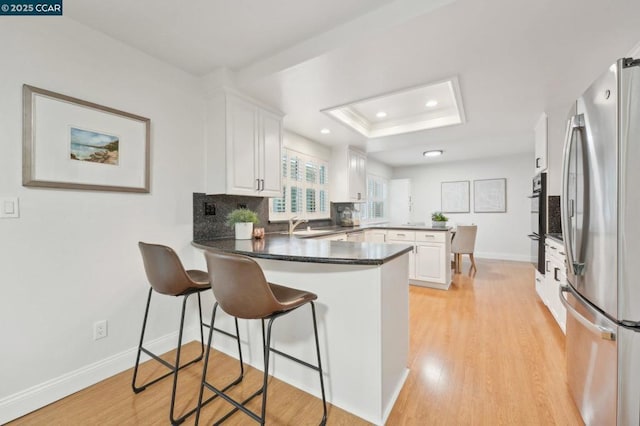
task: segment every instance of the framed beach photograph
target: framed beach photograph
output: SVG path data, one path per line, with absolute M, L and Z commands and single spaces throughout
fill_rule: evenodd
M 441 182 L 441 209 L 443 213 L 468 213 L 470 208 L 469 195 L 470 190 L 469 187 L 469 181 L 456 181 L 452 182 Z
M 501 213 L 507 211 L 506 198 L 506 178 L 499 178 L 497 179 L 490 179 L 474 180 L 474 212 L 479 213 Z
M 150 177 L 150 119 L 28 85 L 23 85 L 23 186 L 109 191 L 137 192 L 148 193 Z

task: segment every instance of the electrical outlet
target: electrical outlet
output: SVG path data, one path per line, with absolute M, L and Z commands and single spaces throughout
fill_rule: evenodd
M 107 324 L 107 320 L 102 320 L 94 323 L 94 340 L 98 340 L 107 337 L 108 331 Z
M 207 215 L 216 215 L 216 207 L 214 203 L 210 203 L 206 202 L 204 204 L 204 214 Z

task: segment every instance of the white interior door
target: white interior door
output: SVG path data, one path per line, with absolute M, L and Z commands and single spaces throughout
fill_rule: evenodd
M 411 222 L 411 212 L 412 208 L 411 203 L 411 183 L 410 179 L 391 179 L 389 186 L 389 212 L 390 222 L 393 224 L 405 224 Z

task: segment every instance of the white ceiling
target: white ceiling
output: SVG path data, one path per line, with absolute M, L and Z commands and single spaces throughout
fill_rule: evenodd
M 626 55 L 640 40 L 640 2 L 636 0 L 541 0 L 535 1 L 479 0 L 280 0 L 274 3 L 263 0 L 194 0 L 182 3 L 146 0 L 66 0 L 65 15 L 191 73 L 215 80 L 221 69 L 229 69 L 238 89 L 285 112 L 285 128 L 326 145 L 353 144 L 366 147 L 370 157 L 394 166 L 435 161 L 449 161 L 533 151 L 533 126 L 542 111 L 567 106 L 595 77 L 617 58 Z M 467 123 L 459 125 L 367 140 L 360 134 L 325 115 L 321 110 L 409 87 L 453 77 L 458 76 Z M 424 160 L 420 154 L 426 149 L 444 149 L 446 154 L 435 160 Z M 325 126 L 333 131 L 328 136 L 318 133 Z

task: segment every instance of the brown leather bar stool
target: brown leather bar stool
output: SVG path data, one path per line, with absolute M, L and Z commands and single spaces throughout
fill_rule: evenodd
M 173 384 L 169 417 L 173 425 L 180 424 L 189 416 L 196 412 L 197 406 L 177 419 L 174 416 L 174 409 L 179 370 L 201 360 L 204 353 L 204 343 L 203 326 L 213 329 L 209 324 L 203 323 L 200 293 L 211 289 L 208 273 L 200 270 L 185 270 L 177 255 L 171 248 L 161 245 L 139 242 L 138 245 L 142 255 L 145 270 L 150 286 L 145 311 L 132 382 L 132 388 L 135 393 L 141 392 L 151 385 L 173 374 Z M 174 366 L 144 347 L 143 343 L 152 294 L 154 291 L 161 294 L 172 296 L 182 296 L 183 299 L 176 358 Z M 201 345 L 200 356 L 180 366 L 180 359 L 186 306 L 188 297 L 195 293 L 198 299 Z M 169 369 L 169 372 L 140 386 L 135 385 L 142 351 Z M 244 374 L 237 318 L 235 322 L 236 335 L 217 328 L 215 330 L 237 340 L 240 363 L 240 374 L 225 390 L 238 383 L 242 380 Z M 209 402 L 214 398 L 209 398 L 203 405 Z
M 198 424 L 205 386 L 235 407 L 214 424 L 220 424 L 239 410 L 261 424 L 265 424 L 269 359 L 270 351 L 278 354 L 312 369 L 319 373 L 323 405 L 323 415 L 320 425 L 326 424 L 327 411 L 314 302 L 317 298 L 315 294 L 267 282 L 260 266 L 251 258 L 239 255 L 208 251 L 205 255 L 213 292 L 217 301 L 213 308 L 211 324 L 215 324 L 215 317 L 218 306 L 228 314 L 236 318 L 261 320 L 264 358 L 263 386 L 242 402 L 238 402 L 206 381 L 206 375 L 212 338 L 210 331 L 204 364 L 202 380 L 195 423 Z M 271 347 L 271 331 L 274 320 L 306 304 L 310 304 L 312 314 L 317 360 L 317 366 L 308 363 Z M 263 393 L 262 407 L 260 416 L 245 407 L 246 402 Z M 268 320 L 268 324 L 265 338 L 265 320 Z

